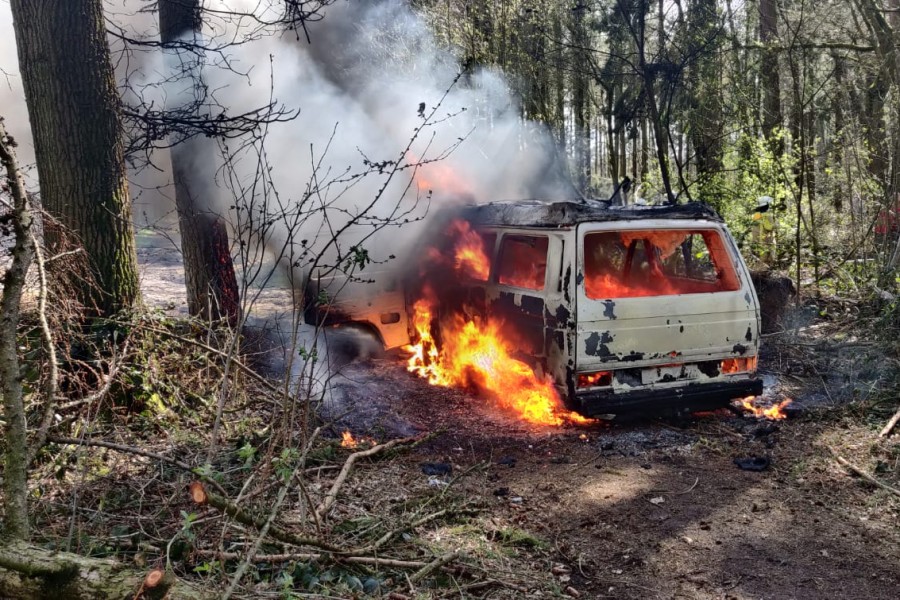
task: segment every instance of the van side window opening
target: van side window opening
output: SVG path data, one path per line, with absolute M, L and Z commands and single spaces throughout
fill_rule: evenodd
M 478 270 L 476 273 L 471 273 L 471 276 L 478 281 L 487 281 L 490 275 L 490 269 L 493 262 L 493 258 L 497 234 L 493 232 L 485 232 L 481 231 L 477 233 L 481 243 L 480 253 L 483 258 L 483 263 L 487 267 Z
M 499 253 L 498 280 L 499 284 L 514 286 L 538 291 L 543 290 L 546 277 L 547 257 L 549 242 L 548 237 L 523 235 L 505 235 L 502 239 Z
M 455 269 L 460 273 L 473 280 L 484 282 L 489 279 L 496 238 L 496 234 L 492 232 L 477 232 L 472 229 L 468 234 L 457 239 L 454 251 Z
M 487 281 L 490 273 L 497 234 L 493 232 L 479 231 L 471 228 L 468 222 L 461 220 L 454 220 L 447 231 L 452 248 L 453 263 L 456 271 L 465 277 L 478 281 Z M 437 250 L 432 248 L 433 256 L 437 261 L 441 261 L 441 253 Z
M 736 272 L 720 234 L 713 230 L 648 230 L 642 231 L 604 232 L 590 233 L 584 236 L 584 284 L 587 298 L 602 299 L 735 291 L 741 288 Z

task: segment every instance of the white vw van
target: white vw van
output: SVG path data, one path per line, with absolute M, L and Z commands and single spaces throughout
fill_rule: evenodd
M 466 207 L 452 211 L 440 222 L 447 232 L 431 233 L 427 244 L 443 255 L 452 254 L 460 221 L 477 234 L 487 266 L 477 269 L 426 268 L 400 280 L 388 275 L 365 292 L 365 302 L 356 299 L 338 300 L 325 311 L 312 305 L 307 312 L 307 322 L 320 322 L 325 313 L 332 323 L 353 323 L 371 328 L 388 348 L 410 342 L 409 312 L 424 284 L 430 285 L 441 302 L 434 329 L 440 343 L 440 316 L 453 312 L 501 323 L 505 339 L 513 345 L 516 356 L 551 378 L 569 408 L 584 415 L 610 417 L 699 411 L 723 406 L 733 399 L 762 393 L 762 381 L 756 376 L 759 345 L 759 304 L 746 266 L 721 218 L 706 204 L 624 207 L 602 202 L 557 202 L 513 201 Z M 313 278 L 307 298 L 320 298 L 330 282 Z

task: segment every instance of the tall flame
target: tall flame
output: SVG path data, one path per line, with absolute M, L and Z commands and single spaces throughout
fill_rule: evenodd
M 345 448 L 355 448 L 359 445 L 356 439 L 355 439 L 350 431 L 344 431 L 342 434 L 341 446 Z
M 501 406 L 516 413 L 529 422 L 544 425 L 560 425 L 566 422 L 584 423 L 590 421 L 580 415 L 565 410 L 551 380 L 546 377 L 540 379 L 527 364 L 512 357 L 496 323 L 489 321 L 483 326 L 456 316 L 442 330 L 443 347 L 439 352 L 431 331 L 433 308 L 429 301 L 422 299 L 415 303 L 413 323 L 418 334 L 419 342 L 406 348 L 411 354 L 408 364 L 408 370 L 428 380 L 430 384 L 444 386 L 463 386 L 471 384 L 486 392 Z
M 471 226 L 467 221 L 457 219 L 451 223 L 450 231 L 456 234 L 456 240 L 454 246 L 454 257 L 456 270 L 480 281 L 486 281 L 490 273 L 490 262 L 485 249 L 483 239 Z

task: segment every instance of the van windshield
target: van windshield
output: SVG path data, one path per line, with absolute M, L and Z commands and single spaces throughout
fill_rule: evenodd
M 583 238 L 585 292 L 588 298 L 603 299 L 737 291 L 741 285 L 720 233 L 714 230 L 685 230 L 637 230 L 587 233 Z

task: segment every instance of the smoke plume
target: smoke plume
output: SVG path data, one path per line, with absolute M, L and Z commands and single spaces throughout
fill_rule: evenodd
M 347 232 L 349 240 L 366 238 L 367 250 L 377 261 L 394 254 L 422 228 L 394 226 L 372 238 L 361 230 L 398 217 L 413 221 L 452 203 L 562 195 L 565 188 L 551 140 L 540 126 L 525 121 L 502 73 L 484 68 L 464 70 L 453 52 L 439 46 L 423 21 L 403 0 L 340 0 L 323 9 L 323 18 L 306 24 L 306 33 L 275 28 L 262 32 L 259 23 L 279 16 L 282 4 L 243 0 L 207 0 L 209 11 L 203 35 L 211 47 L 227 46 L 224 50 L 207 52 L 203 73 L 214 109 L 237 115 L 274 102 L 289 111 L 300 111 L 295 119 L 266 126 L 264 140 L 232 139 L 217 146 L 229 157 L 227 170 L 216 156 L 217 169 L 197 168 L 198 177 L 206 178 L 214 204 L 210 209 L 234 218 L 233 207 L 268 189 L 267 211 L 283 212 L 300 205 L 321 209 L 298 230 L 283 226 L 266 232 L 276 242 L 300 237 L 315 245 L 377 199 L 362 227 Z M 118 76 L 127 85 L 124 102 L 171 106 L 191 91 L 171 73 L 172 64 L 157 48 L 123 53 L 122 41 L 112 36 Z M 20 139 L 25 137 L 25 111 L 16 71 L 8 6 L 0 6 L 0 66 L 12 74 L 10 86 L 0 80 L 2 105 L 9 121 L 17 121 Z M 111 0 L 106 3 L 111 26 L 137 39 L 158 39 L 155 14 L 140 11 L 148 4 L 139 0 Z M 159 178 L 168 178 L 166 153 L 156 155 L 153 168 L 132 175 L 132 195 L 142 194 L 136 215 L 146 206 L 168 205 Z M 256 15 L 257 19 L 222 16 L 229 11 Z M 406 166 L 388 182 L 388 175 L 398 163 Z M 198 163 L 208 164 L 210 156 L 195 156 Z M 206 144 L 209 153 L 216 153 L 215 144 Z M 263 177 L 267 185 L 252 185 Z

